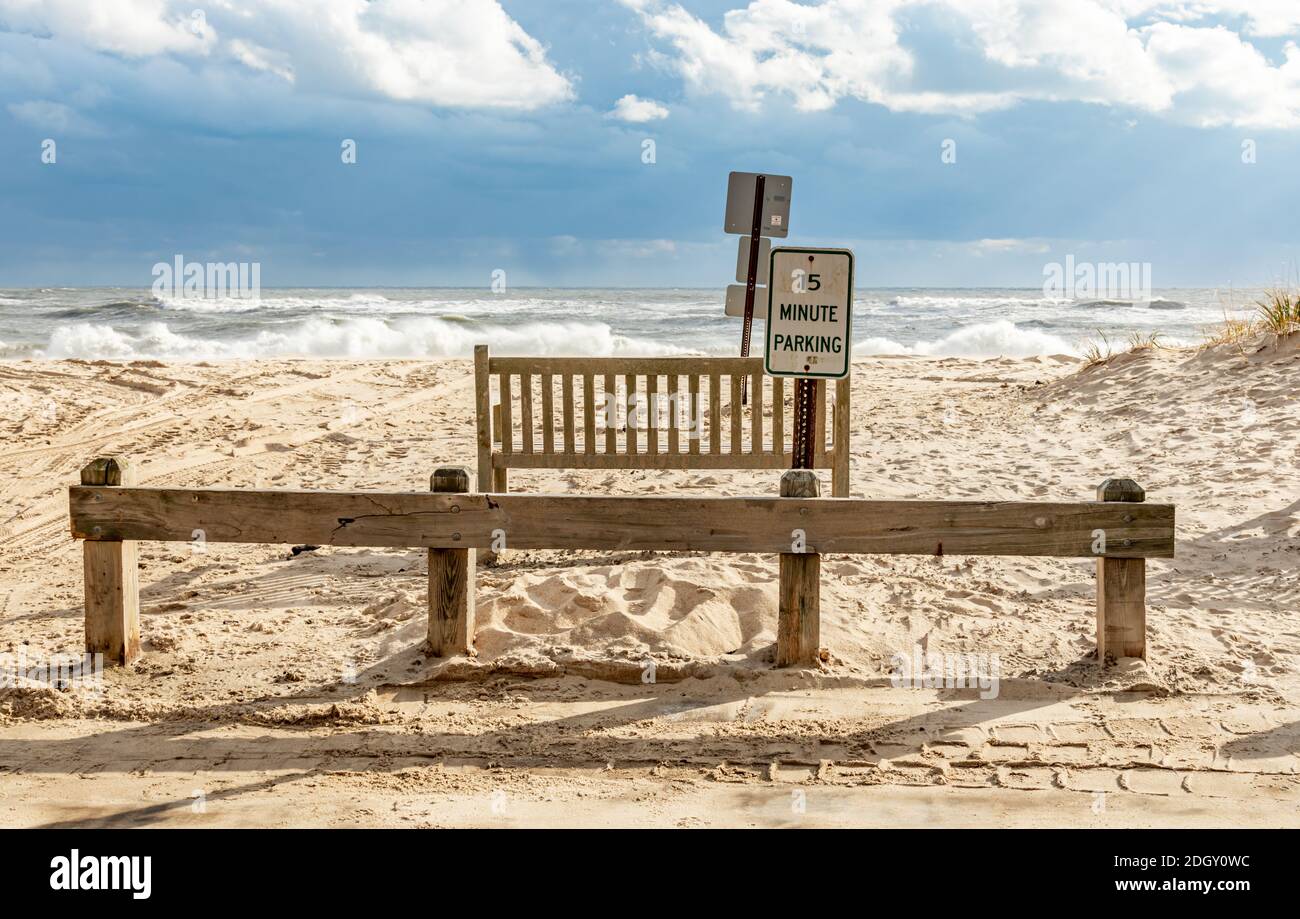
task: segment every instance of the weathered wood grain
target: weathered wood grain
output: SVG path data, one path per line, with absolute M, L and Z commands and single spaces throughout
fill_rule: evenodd
M 553 378 L 551 373 L 543 373 L 541 377 L 543 449 L 543 453 L 550 454 L 554 452 L 554 439 L 555 421 L 553 401 Z
M 776 666 L 815 665 L 820 649 L 820 555 L 813 551 L 803 552 L 785 551 L 779 555 L 778 608 L 778 623 L 776 657 Z M 788 470 L 781 478 L 779 492 L 782 499 L 816 499 L 820 493 L 820 485 L 816 473 L 810 470 Z M 786 549 L 792 548 L 799 533 L 792 532 L 788 536 L 790 545 Z M 799 530 L 806 536 L 806 527 Z
M 499 377 L 499 387 L 501 411 L 501 434 L 499 438 L 501 453 L 508 455 L 513 452 L 513 400 L 510 374 L 502 373 Z
M 742 377 L 738 375 L 732 375 L 729 380 L 731 396 L 730 403 L 730 434 L 729 451 L 733 458 L 742 455 L 742 414 Z
M 748 424 L 749 450 L 744 452 L 738 432 L 744 432 L 743 411 L 735 411 L 734 392 L 738 378 L 757 391 L 763 380 L 761 357 L 567 358 L 535 357 L 491 357 L 485 345 L 475 349 L 477 425 L 490 431 L 487 464 L 479 457 L 480 483 L 488 482 L 485 465 L 493 469 L 492 484 L 497 487 L 508 468 L 662 469 L 784 469 L 789 467 L 783 380 L 772 379 L 772 446 L 764 447 L 762 405 L 755 399 Z M 596 393 L 597 380 L 604 382 L 604 391 L 618 400 L 620 384 L 629 400 L 636 391 L 635 379 L 647 377 L 642 414 L 657 420 L 658 378 L 666 377 L 669 397 L 679 394 L 679 378 L 685 375 L 692 400 L 689 411 L 697 426 L 685 444 L 675 423 L 668 424 L 666 450 L 659 444 L 661 426 L 647 427 L 643 446 L 639 431 L 605 425 L 603 444 L 599 446 L 597 410 L 603 427 L 604 413 Z M 849 457 L 849 382 L 838 380 L 832 424 L 825 424 L 825 395 L 813 466 L 833 469 L 832 492 L 838 497 L 848 495 Z M 555 408 L 547 381 L 557 375 L 563 380 L 564 441 L 553 434 Z M 541 448 L 537 449 L 531 380 L 534 374 L 542 379 Z M 484 375 L 479 363 L 486 364 L 488 378 L 496 375 L 502 402 L 483 404 Z M 731 402 L 730 442 L 724 451 L 724 408 Z M 707 410 L 701 412 L 696 400 L 704 384 L 709 387 Z M 579 421 L 575 379 L 581 379 L 584 408 Z M 516 446 L 513 429 L 516 417 L 520 422 L 520 441 Z M 659 461 L 657 457 L 679 455 L 696 459 Z M 577 446 L 577 425 L 582 425 L 584 445 Z M 574 464 L 571 458 L 579 453 L 591 458 Z M 520 392 L 514 393 L 513 376 L 520 377 Z M 730 400 L 723 377 L 732 382 Z
M 709 378 L 709 425 L 710 453 L 718 456 L 721 452 L 722 430 L 721 395 L 721 376 L 717 373 L 710 373 Z
M 637 455 L 639 451 L 638 444 L 637 414 L 638 400 L 637 387 L 638 377 L 632 373 L 624 376 L 624 393 L 623 397 L 625 416 L 625 450 L 630 455 Z
M 138 559 L 136 543 L 107 536 L 92 525 L 88 531 L 97 538 L 83 543 L 83 562 L 85 650 L 91 654 L 102 654 L 105 664 L 128 665 L 140 656 Z M 81 470 L 80 481 L 98 492 L 109 492 L 134 485 L 136 479 L 134 467 L 123 457 L 105 457 L 94 460 Z M 187 542 L 194 537 L 192 531 L 183 538 Z
M 545 372 L 581 374 L 590 372 L 598 375 L 611 374 L 620 375 L 629 373 L 638 375 L 675 373 L 732 374 L 744 375 L 753 372 L 762 372 L 762 357 L 712 357 L 702 356 L 680 357 L 572 357 L 494 357 L 490 358 L 491 373 L 538 374 Z
M 475 612 L 474 586 L 476 562 L 474 550 L 459 548 L 429 548 L 428 553 L 428 603 L 429 611 L 427 636 L 432 654 L 439 657 L 472 653 Z M 453 494 L 469 492 L 471 484 L 469 471 L 463 467 L 440 467 L 431 475 L 430 487 L 434 493 Z
M 523 374 L 520 379 L 521 429 L 521 445 L 523 454 L 534 454 L 535 438 L 535 432 L 533 406 L 533 378 L 531 374 Z
M 1096 624 L 1098 659 L 1104 663 L 1107 656 L 1146 658 L 1145 561 L 1140 558 L 1124 558 L 1102 557 L 1097 560 Z M 1145 492 L 1135 481 L 1125 478 L 1108 478 L 1097 489 L 1097 500 L 1130 507 L 1141 505 L 1145 500 Z M 1114 534 L 1108 527 L 1100 527 L 1094 534 L 1094 549 L 1098 546 L 1098 534 L 1105 540 L 1107 551 Z
M 836 393 L 834 403 L 831 439 L 832 451 L 830 464 L 832 471 L 832 496 L 839 498 L 849 498 L 850 452 L 851 448 L 850 439 L 851 418 L 850 411 L 850 377 L 836 381 Z
M 572 374 L 563 374 L 562 379 L 562 394 L 564 433 L 563 438 L 564 452 L 572 454 L 576 452 L 575 418 L 575 411 L 573 378 Z
M 584 454 L 591 456 L 596 455 L 595 394 L 594 376 L 590 373 L 582 374 L 583 386 L 584 448 Z
M 787 453 L 785 446 L 785 405 L 783 377 L 772 377 L 772 442 L 771 453 L 777 456 L 779 461 L 778 468 L 785 468 L 789 465 L 786 459 Z
M 604 454 L 607 456 L 619 454 L 617 438 L 618 430 L 617 421 L 618 409 L 617 376 L 612 373 L 605 373 L 604 378 L 604 394 L 603 411 L 605 430 L 605 445 Z
M 475 370 L 476 438 L 477 454 L 477 472 L 479 487 L 486 490 L 492 488 L 492 406 L 490 400 L 490 382 L 488 345 L 477 345 L 474 350 Z
M 402 547 L 489 548 L 494 528 L 505 531 L 510 548 L 541 548 L 767 552 L 788 551 L 791 529 L 804 528 L 810 552 L 1092 557 L 1093 530 L 1107 531 L 1106 558 L 1172 557 L 1174 549 L 1174 507 L 1156 504 L 942 501 L 886 501 L 760 497 L 624 497 L 292 491 L 75 486 L 69 490 L 72 533 L 77 538 L 188 541 L 194 529 L 204 529 L 208 543 L 230 542 Z

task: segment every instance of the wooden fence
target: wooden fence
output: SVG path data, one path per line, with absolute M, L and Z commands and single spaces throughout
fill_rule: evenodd
M 69 489 L 72 536 L 84 541 L 87 650 L 123 664 L 139 654 L 139 609 L 135 540 L 202 541 L 206 543 L 314 544 L 323 546 L 424 547 L 429 551 L 429 641 L 436 655 L 468 652 L 473 639 L 475 550 L 503 548 L 691 551 L 779 554 L 778 664 L 810 664 L 818 655 L 820 555 L 826 553 L 1049 556 L 1097 558 L 1097 643 L 1100 656 L 1145 656 L 1145 559 L 1174 555 L 1174 506 L 1143 503 L 1142 490 L 1128 479 L 1108 479 L 1090 502 L 885 501 L 820 498 L 816 472 L 788 470 L 781 479 L 780 497 L 616 497 L 473 493 L 468 469 L 443 466 L 432 475 L 430 492 L 346 492 L 135 487 L 130 465 L 122 458 L 103 458 L 82 470 L 82 485 Z
M 765 377 L 761 357 L 564 358 L 490 357 L 486 344 L 475 347 L 478 478 L 481 488 L 502 494 L 508 490 L 508 469 L 788 469 L 792 464 L 793 386 L 786 387 L 782 378 Z M 817 440 L 814 468 L 831 469 L 833 496 L 848 497 L 850 392 L 849 379 L 834 382 L 834 394 L 828 405 L 829 383 L 819 387 Z M 749 378 L 749 405 L 741 404 L 741 378 Z

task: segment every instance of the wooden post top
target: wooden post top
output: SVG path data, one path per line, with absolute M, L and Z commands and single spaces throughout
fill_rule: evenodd
M 432 492 L 453 493 L 463 493 L 471 491 L 471 474 L 469 468 L 462 466 L 444 466 L 436 469 L 430 479 L 430 488 Z
M 125 456 L 98 457 L 81 469 L 80 479 L 82 486 L 131 486 L 136 484 L 136 470 Z
M 1140 503 L 1145 501 L 1145 491 L 1133 480 L 1129 478 L 1107 478 L 1097 489 L 1097 500 L 1105 502 L 1121 502 Z
M 783 473 L 780 482 L 780 497 L 809 498 L 815 498 L 820 497 L 820 482 L 815 471 L 807 469 L 792 469 Z

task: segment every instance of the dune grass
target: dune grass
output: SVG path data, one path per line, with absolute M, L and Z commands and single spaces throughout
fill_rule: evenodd
M 1287 287 L 1275 287 L 1266 291 L 1262 299 L 1256 301 L 1259 317 L 1259 322 L 1263 329 L 1280 338 L 1300 330 L 1300 292 Z
M 1160 340 L 1162 333 L 1158 331 L 1147 333 L 1143 333 L 1136 331 L 1130 333 L 1128 340 L 1129 346 L 1128 351 L 1135 351 L 1156 349 L 1162 347 Z
M 1204 338 L 1200 345 L 1201 349 L 1227 344 L 1240 346 L 1245 342 L 1255 338 L 1261 331 L 1257 320 L 1249 318 L 1230 318 L 1225 311 L 1223 322 L 1220 326 L 1207 328 L 1204 334 Z
M 1106 363 L 1118 354 L 1157 349 L 1163 347 L 1160 341 L 1162 333 L 1158 331 L 1146 333 L 1135 331 L 1128 336 L 1128 347 L 1118 351 L 1104 331 L 1097 329 L 1098 338 L 1089 340 L 1083 348 L 1084 369 L 1086 369 Z
M 1231 318 L 1225 313 L 1222 325 L 1206 330 L 1201 349 L 1225 344 L 1242 346 L 1262 335 L 1269 334 L 1279 339 L 1300 331 L 1300 291 L 1287 287 L 1278 286 L 1264 290 L 1263 296 L 1254 302 L 1255 313 L 1253 317 Z
M 1225 304 L 1223 321 L 1220 325 L 1204 328 L 1201 342 L 1191 347 L 1198 351 L 1221 345 L 1232 345 L 1244 351 L 1251 343 L 1258 344 L 1261 336 L 1272 335 L 1276 340 L 1300 332 L 1300 289 L 1284 286 L 1276 286 L 1264 290 L 1262 296 L 1251 304 L 1255 311 L 1253 316 L 1231 317 Z M 1082 348 L 1083 370 L 1106 364 L 1115 357 L 1121 354 L 1166 348 L 1161 341 L 1163 333 L 1158 330 L 1147 333 L 1135 331 L 1129 334 L 1126 347 L 1117 348 L 1104 331 L 1098 329 L 1096 338 L 1088 340 Z
M 1114 355 L 1113 346 L 1108 336 L 1098 328 L 1097 333 L 1099 339 L 1090 340 L 1085 344 L 1083 352 L 1084 364 L 1083 369 L 1087 370 L 1095 366 L 1106 364 Z

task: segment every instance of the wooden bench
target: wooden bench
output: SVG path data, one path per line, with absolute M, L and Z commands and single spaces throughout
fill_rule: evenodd
M 486 344 L 475 347 L 478 484 L 483 491 L 508 492 L 508 469 L 788 469 L 791 465 L 793 386 L 764 375 L 761 357 L 559 358 L 491 357 Z M 848 379 L 836 381 L 828 403 L 829 384 L 819 387 L 817 440 L 814 468 L 831 470 L 833 497 L 848 497 L 849 461 L 850 385 Z M 749 377 L 749 405 L 741 405 L 741 379 Z

